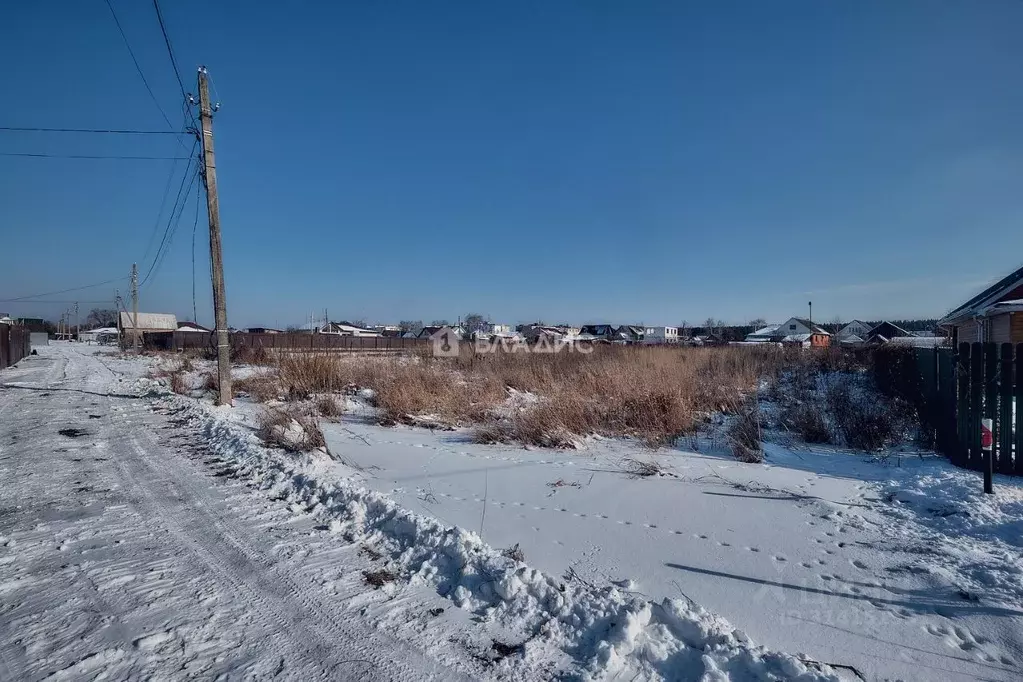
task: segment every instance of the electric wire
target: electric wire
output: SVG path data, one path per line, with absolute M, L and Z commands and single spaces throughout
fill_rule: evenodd
M 46 158 L 73 159 L 125 160 L 182 160 L 187 159 L 190 157 L 174 156 L 151 156 L 129 155 L 101 155 L 67 154 L 35 153 L 5 152 L 0 152 L 0 156 L 11 157 Z
M 0 126 L 0 131 L 21 132 L 73 133 L 117 134 L 146 135 L 190 135 L 186 132 L 180 132 L 173 130 L 143 130 L 121 129 L 98 129 L 74 128 L 19 127 L 11 126 Z
M 168 127 L 173 130 L 174 127 L 157 99 L 144 74 L 115 12 L 110 0 L 105 0 L 113 18 L 116 26 L 122 38 L 141 80 L 154 104 L 155 104 Z

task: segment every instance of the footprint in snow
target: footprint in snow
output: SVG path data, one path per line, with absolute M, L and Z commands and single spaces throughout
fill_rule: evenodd
M 782 563 L 787 562 L 787 560 L 784 556 L 778 555 L 776 555 L 772 557 L 774 561 L 776 561 Z
M 857 559 L 858 560 L 852 560 L 850 563 L 855 567 L 862 570 L 868 570 L 867 565 L 863 562 Z

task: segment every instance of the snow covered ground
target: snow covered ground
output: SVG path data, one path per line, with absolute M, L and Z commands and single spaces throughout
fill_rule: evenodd
M 298 456 L 262 448 L 252 432 L 257 407 L 240 399 L 232 409 L 168 394 L 162 384 L 143 378 L 148 361 L 119 360 L 95 350 L 57 343 L 0 376 L 0 613 L 0 679 L 162 677 L 241 677 L 409 679 L 550 679 L 554 677 L 624 679 L 1018 679 L 1023 657 L 1023 490 L 1013 480 L 996 478 L 997 497 L 983 498 L 976 475 L 952 469 L 938 458 L 909 456 L 881 462 L 846 452 L 769 445 L 764 465 L 738 464 L 705 439 L 697 452 L 646 449 L 623 441 L 587 440 L 585 450 L 564 452 L 469 444 L 463 433 L 375 425 L 358 413 L 324 428 L 331 455 Z M 366 571 L 381 585 L 367 586 Z
M 684 595 L 742 628 L 753 640 L 775 649 L 803 652 L 815 660 L 851 667 L 869 679 L 1019 679 L 1023 652 L 1023 563 L 1023 494 L 1017 481 L 999 479 L 997 500 L 983 500 L 977 475 L 955 470 L 936 457 L 905 456 L 882 462 L 849 453 L 767 446 L 768 464 L 739 464 L 726 455 L 663 450 L 655 453 L 618 441 L 593 441 L 581 452 L 527 451 L 516 447 L 471 445 L 462 434 L 374 426 L 349 422 L 325 428 L 332 451 L 343 453 L 365 485 L 388 494 L 408 508 L 478 532 L 494 547 L 519 547 L 530 564 L 546 572 L 599 586 L 614 585 L 654 601 Z M 663 473 L 652 477 L 637 476 L 634 461 L 656 462 Z

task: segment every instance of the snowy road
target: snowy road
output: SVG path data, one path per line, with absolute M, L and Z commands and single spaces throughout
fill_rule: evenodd
M 299 516 L 202 464 L 203 443 L 170 415 L 154 411 L 154 400 L 130 395 L 134 377 L 121 375 L 124 366 L 86 349 L 58 344 L 0 374 L 0 599 L 0 680 L 92 679 L 103 673 L 110 679 L 214 677 L 226 672 L 237 678 L 404 680 L 464 678 L 355 618 L 319 584 L 304 577 L 311 567 L 360 565 L 350 547 L 319 544 L 313 519 Z

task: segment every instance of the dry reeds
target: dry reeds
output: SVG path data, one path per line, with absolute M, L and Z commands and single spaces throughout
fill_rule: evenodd
M 473 437 L 481 442 L 504 442 L 510 440 L 547 447 L 569 446 L 575 437 L 591 434 L 634 436 L 653 446 L 662 445 L 694 430 L 703 413 L 735 410 L 763 377 L 777 374 L 785 361 L 783 352 L 772 348 L 717 348 L 599 347 L 593 352 L 464 354 L 452 359 L 423 356 L 396 358 L 357 358 L 328 354 L 291 354 L 280 357 L 278 367 L 282 391 L 294 399 L 368 386 L 376 391 L 376 402 L 387 422 L 409 422 L 411 416 L 429 414 L 453 424 L 480 425 Z M 493 412 L 507 400 L 509 387 L 539 396 L 538 401 L 512 409 L 512 414 L 496 420 Z
M 308 410 L 295 406 L 289 406 L 284 408 L 267 408 L 259 415 L 257 434 L 267 445 L 293 451 L 308 451 L 325 446 L 325 439 L 318 425 L 316 416 Z
M 257 402 L 264 403 L 277 398 L 282 394 L 279 380 L 274 374 L 268 373 L 263 374 L 254 374 L 248 377 L 234 380 L 233 386 L 236 391 L 245 393 L 251 398 Z

